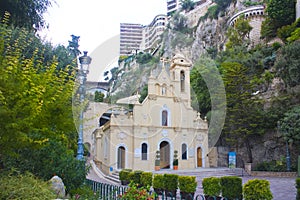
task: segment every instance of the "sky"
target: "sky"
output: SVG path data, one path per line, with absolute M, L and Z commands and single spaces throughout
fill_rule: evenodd
M 119 39 L 120 23 L 137 23 L 145 25 L 149 24 L 157 14 L 166 14 L 166 0 L 128 0 L 124 1 L 100 0 L 56 0 L 56 4 L 51 7 L 45 15 L 46 22 L 49 24 L 49 28 L 40 34 L 45 40 L 49 41 L 54 45 L 62 44 L 67 46 L 72 34 L 80 36 L 79 49 L 82 51 L 88 51 L 88 55 L 92 57 L 92 62 L 90 66 L 90 72 L 88 76 L 88 81 L 100 81 L 99 78 L 107 66 L 110 65 L 116 61 L 119 51 Z

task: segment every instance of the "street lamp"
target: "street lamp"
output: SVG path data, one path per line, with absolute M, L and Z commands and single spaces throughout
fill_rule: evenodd
M 80 106 L 79 125 L 78 142 L 77 159 L 82 161 L 84 160 L 83 153 L 84 155 L 83 140 L 83 108 L 82 103 L 84 102 L 85 94 L 85 84 L 87 79 L 87 75 L 89 72 L 89 66 L 91 62 L 91 57 L 87 56 L 88 51 L 84 51 L 84 55 L 80 57 L 79 58 L 80 66 L 78 71 L 79 83 L 80 84 L 79 88 L 80 102 Z
M 285 138 L 286 144 L 286 163 L 287 171 L 291 171 L 290 158 L 289 148 L 288 144 L 288 140 L 289 139 Z M 278 131 L 280 131 L 280 123 L 278 120 L 277 124 L 278 122 Z M 284 135 L 287 135 L 287 132 L 284 132 Z

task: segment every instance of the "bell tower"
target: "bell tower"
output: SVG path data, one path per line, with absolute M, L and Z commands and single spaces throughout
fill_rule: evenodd
M 170 68 L 170 74 L 171 80 L 174 86 L 174 95 L 176 99 L 177 97 L 179 101 L 183 101 L 187 106 L 187 107 L 191 107 L 190 83 L 190 68 L 192 64 L 182 55 L 181 54 L 177 54 L 172 58 Z

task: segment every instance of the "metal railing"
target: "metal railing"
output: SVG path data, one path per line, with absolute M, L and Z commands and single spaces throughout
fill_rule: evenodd
M 99 200 L 119 200 L 120 195 L 124 194 L 128 188 L 127 186 L 121 186 L 104 183 L 102 183 L 87 179 L 86 181 L 86 185 L 90 186 L 93 191 L 99 194 Z M 195 195 L 191 194 L 183 195 L 179 193 L 175 194 L 174 194 L 167 192 L 163 192 L 160 194 L 155 194 L 155 200 L 221 200 L 227 200 L 227 198 L 221 197 L 206 197 L 202 194 L 197 194 Z M 151 191 L 149 192 L 153 192 L 155 191 Z

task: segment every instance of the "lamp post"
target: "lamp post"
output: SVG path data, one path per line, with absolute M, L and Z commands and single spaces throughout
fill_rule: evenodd
M 286 143 L 286 163 L 287 171 L 291 171 L 290 160 L 290 156 L 288 143 L 288 139 L 287 138 L 285 139 Z M 278 120 L 278 131 L 280 131 L 280 123 Z M 284 132 L 284 135 L 287 135 L 287 132 Z
M 83 140 L 83 108 L 82 103 L 84 102 L 85 94 L 85 84 L 87 79 L 87 75 L 89 72 L 89 66 L 91 62 L 91 57 L 87 56 L 88 51 L 84 51 L 84 55 L 80 57 L 79 58 L 80 66 L 78 72 L 79 81 L 80 85 L 79 88 L 80 102 L 80 106 L 79 123 L 78 144 L 77 155 L 77 159 L 82 161 L 84 160 L 83 153 L 84 155 Z

